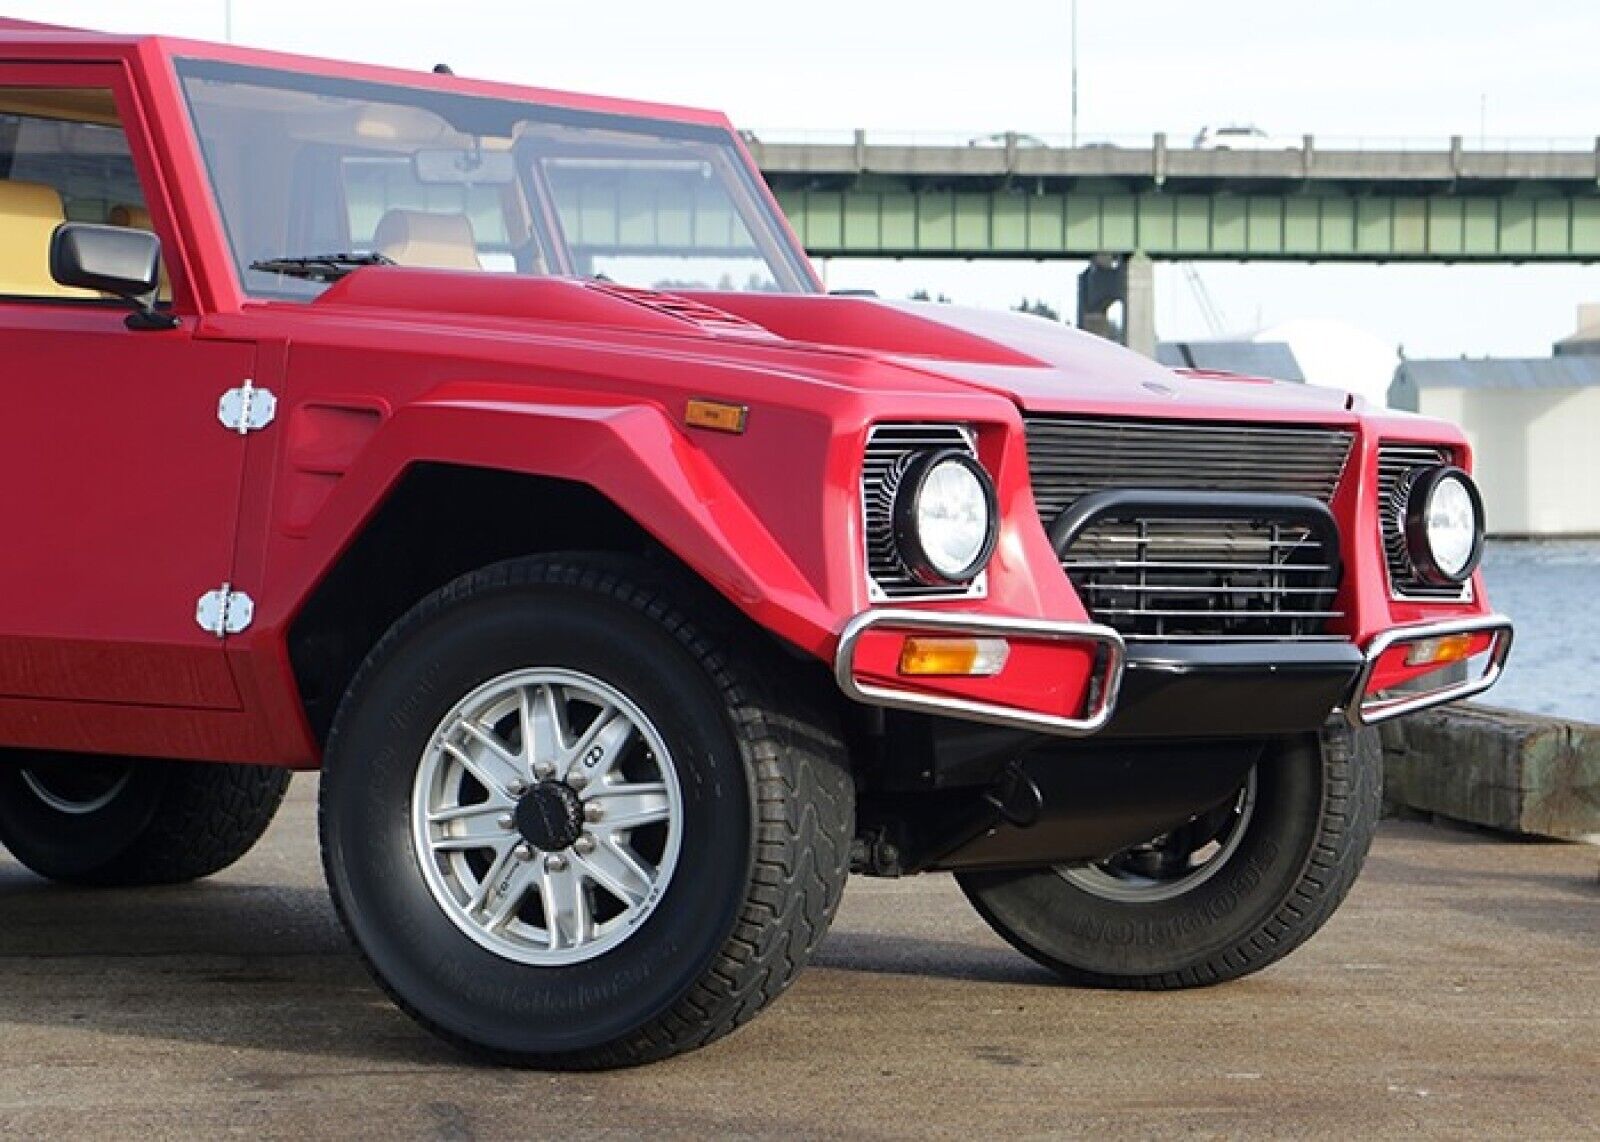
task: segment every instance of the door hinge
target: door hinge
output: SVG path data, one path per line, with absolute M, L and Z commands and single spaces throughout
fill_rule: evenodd
M 223 426 L 242 435 L 263 429 L 272 423 L 275 417 L 277 403 L 275 395 L 268 389 L 255 387 L 252 380 L 246 379 L 242 386 L 227 390 L 219 400 L 218 418 Z
M 254 605 L 253 599 L 246 593 L 233 589 L 230 584 L 224 583 L 219 589 L 208 591 L 199 598 L 196 611 L 196 621 L 202 629 L 221 638 L 244 631 L 250 626 L 253 619 Z

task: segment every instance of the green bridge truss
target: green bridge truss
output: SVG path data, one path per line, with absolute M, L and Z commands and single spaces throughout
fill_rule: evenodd
M 1537 151 L 1468 151 L 1457 139 L 1435 151 L 1318 150 L 1309 137 L 1298 147 L 1267 151 L 1169 150 L 1160 135 L 1147 147 L 1028 148 L 1013 135 L 992 146 L 874 146 L 859 132 L 851 144 L 779 144 L 748 137 L 748 145 L 812 256 L 1079 259 L 1099 254 L 1140 252 L 1157 259 L 1409 262 L 1585 262 L 1600 259 L 1600 149 Z

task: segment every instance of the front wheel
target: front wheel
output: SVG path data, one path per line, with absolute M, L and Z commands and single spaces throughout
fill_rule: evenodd
M 690 611 L 644 567 L 587 556 L 504 563 L 460 580 L 421 603 L 384 638 L 353 681 L 330 738 L 321 793 L 324 861 L 338 911 L 377 979 L 407 1012 L 446 1040 L 502 1061 L 562 1068 L 594 1068 L 647 1062 L 704 1044 L 741 1024 L 784 990 L 820 943 L 843 891 L 853 820 L 853 791 L 839 735 L 776 654 L 726 632 L 713 604 Z
M 958 873 L 959 884 L 984 919 L 1009 943 L 1073 983 L 1104 987 L 1170 989 L 1207 985 L 1252 973 L 1282 958 L 1316 932 L 1340 904 L 1362 867 L 1379 819 L 1382 761 L 1376 733 L 1332 723 L 1320 735 L 1283 741 L 1268 749 L 1232 799 L 1172 832 L 1093 864 L 1015 871 Z

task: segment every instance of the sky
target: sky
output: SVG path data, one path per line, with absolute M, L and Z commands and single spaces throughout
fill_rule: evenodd
M 159 32 L 372 62 L 424 69 L 447 61 L 458 74 L 723 109 L 740 126 L 767 133 L 873 131 L 968 137 L 1008 130 L 1063 137 L 1071 130 L 1071 0 L 818 0 L 781 5 L 752 0 L 612 0 L 581 5 L 530 0 L 337 0 L 232 0 L 187 0 L 7 0 L 8 16 L 115 30 Z M 1157 130 L 1185 140 L 1206 124 L 1252 123 L 1275 134 L 1364 141 L 1518 139 L 1593 149 L 1600 130 L 1599 5 L 1594 0 L 1322 2 L 1211 0 L 1078 0 L 1077 9 L 1079 140 L 1147 138 Z M 1299 265 L 1206 263 L 1198 271 L 1228 330 L 1238 333 L 1300 317 L 1337 318 L 1362 327 L 1413 356 L 1542 355 L 1573 327 L 1577 303 L 1600 300 L 1600 267 Z M 902 296 L 920 287 L 964 303 L 998 306 L 1036 297 L 1071 315 L 1079 263 L 834 260 L 823 268 L 829 285 Z M 1176 266 L 1157 265 L 1157 329 L 1164 339 L 1206 337 L 1210 331 L 1192 287 Z

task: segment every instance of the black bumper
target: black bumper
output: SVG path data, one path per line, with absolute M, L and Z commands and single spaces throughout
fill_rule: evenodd
M 1272 736 L 1319 729 L 1333 710 L 1345 704 L 1365 661 L 1354 645 L 1338 641 L 1227 643 L 1129 642 L 1126 668 L 1115 713 L 1100 737 L 1133 737 Z

